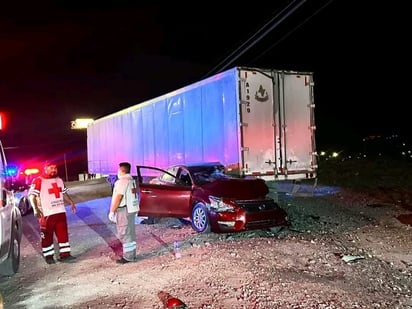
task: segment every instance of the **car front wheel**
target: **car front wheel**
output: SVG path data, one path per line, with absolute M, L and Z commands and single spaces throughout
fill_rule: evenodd
M 203 233 L 210 232 L 210 226 L 208 212 L 206 206 L 202 203 L 197 203 L 194 207 L 192 211 L 191 218 L 191 223 L 192 227 L 195 231 L 199 233 Z
M 13 230 L 11 234 L 11 245 L 9 255 L 7 259 L 4 263 L 2 270 L 3 275 L 14 275 L 18 271 L 20 263 L 20 249 L 21 243 L 19 237 L 19 228 L 16 222 L 13 226 Z

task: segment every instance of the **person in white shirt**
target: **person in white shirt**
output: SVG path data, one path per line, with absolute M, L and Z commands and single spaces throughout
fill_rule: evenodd
M 116 260 L 116 263 L 123 264 L 136 261 L 136 241 L 135 218 L 139 209 L 139 190 L 138 186 L 130 173 L 131 169 L 131 164 L 128 162 L 119 162 L 118 177 L 114 185 L 109 214 L 109 220 L 116 223 L 118 237 L 122 244 L 123 256 Z

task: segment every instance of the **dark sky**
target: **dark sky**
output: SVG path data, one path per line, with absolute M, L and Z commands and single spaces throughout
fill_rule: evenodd
M 0 137 L 11 159 L 36 157 L 38 153 L 66 147 L 74 149 L 85 140 L 85 132 L 70 131 L 70 121 L 80 117 L 97 118 L 187 85 L 233 66 L 244 66 L 314 72 L 317 136 L 318 148 L 334 145 L 342 145 L 357 141 L 364 135 L 390 133 L 409 134 L 408 123 L 409 96 L 404 95 L 409 84 L 410 33 L 406 21 L 407 10 L 396 2 L 335 0 L 305 1 L 290 1 L 255 1 L 244 4 L 239 2 L 236 7 L 224 6 L 207 2 L 177 5 L 172 2 L 162 5 L 143 5 L 133 1 L 110 1 L 91 4 L 69 1 L 36 1 L 18 2 L 15 6 L 2 4 L 0 11 L 0 112 L 6 115 L 5 128 L 0 133 Z

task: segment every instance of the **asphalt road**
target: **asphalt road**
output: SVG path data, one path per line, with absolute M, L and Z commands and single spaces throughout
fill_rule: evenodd
M 81 256 L 86 248 L 90 245 L 88 238 L 82 237 L 86 233 L 90 233 L 89 229 L 94 231 L 101 241 L 116 239 L 115 232 L 115 225 L 109 222 L 107 218 L 107 210 L 109 209 L 110 197 L 107 197 L 76 204 L 77 208 L 76 214 L 72 214 L 68 206 L 67 209 L 67 218 L 69 229 L 69 240 L 71 244 L 72 255 L 77 256 Z M 23 217 L 23 239 L 22 246 L 24 249 L 27 245 L 31 245 L 36 252 L 41 256 L 39 225 L 37 220 L 32 213 L 30 213 Z M 21 262 L 24 263 L 24 254 Z

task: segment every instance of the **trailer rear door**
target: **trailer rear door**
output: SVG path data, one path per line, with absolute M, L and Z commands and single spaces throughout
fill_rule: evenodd
M 278 151 L 277 155 L 278 161 L 277 167 L 278 178 L 293 179 L 307 179 L 315 178 L 317 165 L 316 157 L 315 136 L 314 106 L 313 99 L 313 78 L 312 73 L 305 73 L 282 71 L 274 72 L 277 94 L 275 97 L 276 110 L 275 119 L 277 126 L 276 146 Z
M 241 141 L 242 148 L 243 172 L 244 175 L 274 175 L 275 146 L 274 117 L 274 96 L 273 81 L 270 71 L 255 70 L 243 68 L 239 70 L 240 111 Z

